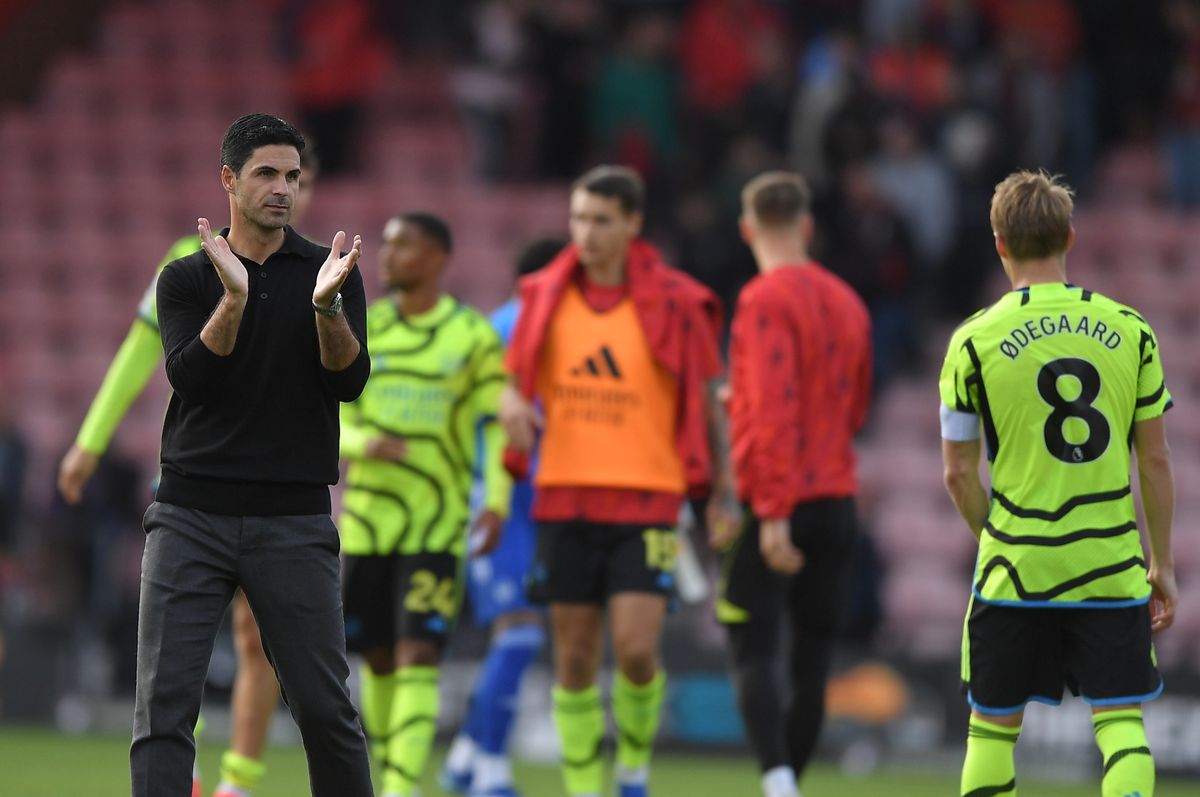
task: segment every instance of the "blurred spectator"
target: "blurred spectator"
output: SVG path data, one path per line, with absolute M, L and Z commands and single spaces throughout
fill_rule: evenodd
M 754 79 L 747 88 L 743 101 L 743 129 L 749 129 L 759 135 L 775 156 L 782 157 L 788 151 L 788 136 L 796 79 L 795 57 L 792 46 L 780 28 L 765 29 L 756 39 L 753 51 L 756 68 Z
M 693 163 L 702 169 L 721 162 L 730 137 L 746 129 L 767 136 L 773 148 L 782 153 L 786 135 L 786 118 L 791 102 L 791 58 L 784 37 L 783 18 L 761 0 L 699 0 L 689 5 L 681 22 L 678 58 L 683 77 L 684 118 L 688 133 L 684 141 L 690 172 Z
M 868 67 L 872 82 L 880 95 L 916 113 L 923 119 L 934 117 L 953 100 L 958 91 L 958 79 L 946 49 L 926 40 L 917 18 L 906 20 L 895 43 L 875 50 L 869 58 Z
M 843 169 L 868 159 L 874 155 L 878 147 L 879 127 L 885 115 L 885 106 L 866 77 L 858 71 L 852 73 L 843 99 L 831 115 L 821 137 L 826 173 L 831 184 L 836 185 L 841 179 Z
M 912 235 L 918 266 L 923 276 L 935 275 L 945 262 L 953 243 L 957 220 L 957 199 L 948 170 L 936 154 L 924 145 L 914 124 L 903 113 L 894 113 L 882 125 L 881 153 L 870 163 L 871 179 L 888 202 L 902 214 Z
M 1200 12 L 1195 3 L 1184 0 L 1176 0 L 1169 5 L 1169 17 L 1179 54 L 1173 69 L 1165 138 L 1166 152 L 1170 162 L 1170 183 L 1171 199 L 1176 206 L 1185 209 L 1200 207 Z
M 1122 139 L 1144 136 L 1161 118 L 1172 83 L 1171 72 L 1176 52 L 1170 45 L 1171 37 L 1164 10 L 1168 0 L 1143 0 L 1134 4 L 1121 0 L 1089 0 L 1074 3 L 1074 11 L 1079 23 L 1081 44 L 1095 85 L 1103 89 L 1096 91 L 1095 125 L 1099 135 L 1099 146 L 1106 146 Z
M 676 124 L 677 98 L 677 78 L 670 57 L 674 42 L 675 28 L 670 18 L 658 13 L 644 12 L 636 14 L 629 19 L 617 47 L 604 63 L 592 90 L 591 114 L 594 139 L 599 148 L 598 157 L 606 161 L 631 166 L 650 181 L 665 171 L 677 149 L 679 140 Z M 657 190 L 651 186 L 648 194 L 653 197 Z
M 1068 0 L 987 0 L 985 7 L 996 28 L 1001 72 L 1000 112 L 1012 131 L 1010 158 L 1014 163 L 1031 168 L 1059 169 L 1067 123 L 1065 93 L 1070 68 L 1077 52 L 1079 39 L 1078 21 Z
M 866 39 L 872 44 L 887 46 L 896 45 L 909 36 L 914 25 L 919 23 L 926 0 L 866 0 L 863 11 L 863 28 Z
M 540 175 L 547 179 L 570 180 L 581 172 L 590 147 L 587 123 L 589 88 L 597 72 L 601 46 L 602 14 L 597 0 L 555 0 L 545 4 L 530 20 L 533 57 L 533 72 L 539 77 L 541 89 Z
M 915 356 L 918 337 L 913 303 L 914 251 L 910 234 L 902 218 L 878 189 L 866 165 L 851 165 L 843 171 L 839 188 L 826 207 L 818 210 L 817 239 L 813 255 L 849 283 L 864 300 L 871 314 L 874 357 L 874 390 L 878 391 L 885 387 L 893 375 L 911 365 Z
M 803 175 L 816 192 L 821 193 L 826 188 L 830 166 L 824 146 L 824 136 L 834 114 L 843 104 L 855 86 L 855 71 L 860 60 L 859 41 L 850 30 L 838 29 L 814 36 L 809 42 L 798 66 L 800 78 L 792 113 L 788 151 L 790 163 Z
M 285 42 L 293 52 L 292 92 L 301 116 L 301 126 L 320 144 L 322 172 L 331 176 L 357 168 L 353 157 L 364 101 L 377 89 L 390 67 L 391 55 L 386 43 L 376 32 L 368 0 L 294 0 L 286 4 L 285 13 L 292 23 Z
M 523 26 L 528 9 L 525 0 L 486 0 L 472 10 L 468 19 L 468 35 L 462 63 L 455 71 L 452 84 L 455 96 L 463 111 L 472 151 L 472 174 L 485 183 L 495 183 L 507 177 L 513 160 L 512 137 L 518 113 L 525 99 L 525 82 L 523 71 L 528 55 L 529 43 Z
M 16 423 L 8 394 L 0 394 L 0 554 L 15 550 L 22 513 L 22 500 L 25 476 L 28 460 L 28 447 Z
M 951 113 L 942 130 L 941 147 L 953 177 L 958 208 L 988 208 L 995 184 L 1005 175 L 1004 162 L 1001 157 L 999 141 L 1000 132 L 990 115 L 977 108 L 959 108 Z M 962 318 L 979 307 L 983 287 L 990 276 L 995 274 L 997 258 L 990 221 L 984 212 L 965 212 L 958 214 L 957 232 L 951 254 L 937 278 L 938 309 L 951 318 Z
M 780 24 L 778 16 L 757 0 L 694 0 L 685 15 L 679 36 L 679 57 L 686 81 L 686 101 L 690 107 L 706 115 L 719 116 L 737 110 L 748 88 L 757 76 L 755 49 L 759 41 L 775 34 Z

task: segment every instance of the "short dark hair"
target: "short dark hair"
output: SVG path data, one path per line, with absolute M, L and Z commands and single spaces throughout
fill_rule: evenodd
M 1066 252 L 1071 232 L 1071 218 L 1073 210 L 1073 191 L 1060 177 L 1043 171 L 1022 170 L 1012 173 L 996 186 L 990 207 L 990 220 L 994 233 L 1004 240 L 1011 259 L 1019 261 L 1040 259 L 1061 255 Z
M 811 191 L 802 176 L 794 172 L 770 171 L 757 176 L 746 185 L 742 193 L 743 211 L 754 219 L 759 226 L 770 228 L 786 226 L 794 223 L 811 211 L 812 199 Z
M 221 165 L 230 167 L 236 174 L 240 174 L 242 169 L 255 150 L 263 146 L 282 145 L 294 147 L 300 155 L 305 150 L 305 139 L 298 129 L 280 118 L 267 114 L 257 113 L 241 116 L 231 124 L 224 135 L 221 146 Z
M 626 214 L 641 213 L 645 204 L 645 189 L 643 180 L 636 171 L 629 167 L 616 165 L 602 165 L 589 170 L 572 184 L 572 191 L 581 189 L 587 192 L 617 200 Z
M 516 261 L 516 276 L 521 277 L 536 272 L 546 265 L 556 257 L 568 243 L 567 239 L 559 237 L 544 237 L 530 240 L 523 244 L 518 253 Z
M 453 247 L 453 237 L 449 225 L 441 218 L 432 213 L 421 211 L 405 212 L 397 217 L 402 221 L 416 227 L 447 254 L 451 254 Z

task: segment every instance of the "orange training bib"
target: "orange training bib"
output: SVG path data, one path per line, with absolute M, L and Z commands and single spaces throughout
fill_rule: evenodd
M 679 493 L 685 492 L 685 474 L 676 444 L 676 379 L 654 359 L 631 300 L 626 298 L 608 312 L 600 313 L 589 307 L 577 286 L 570 286 L 553 316 L 539 360 L 538 387 L 546 418 L 535 485 L 623 488 Z

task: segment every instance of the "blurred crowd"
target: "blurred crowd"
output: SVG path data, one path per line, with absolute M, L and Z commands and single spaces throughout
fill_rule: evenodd
M 868 301 L 876 320 L 880 385 L 916 360 L 924 324 L 932 317 L 957 317 L 979 305 L 981 283 L 996 266 L 986 214 L 993 185 L 1014 167 L 1036 167 L 1062 174 L 1087 201 L 1103 154 L 1118 144 L 1159 147 L 1168 163 L 1169 201 L 1184 209 L 1200 203 L 1200 13 L 1192 0 L 829 0 L 623 0 L 480 0 L 466 3 L 418 2 L 388 14 L 401 53 L 447 55 L 458 64 L 453 86 L 473 143 L 474 172 L 481 181 L 569 180 L 591 163 L 614 161 L 637 166 L 650 182 L 649 232 L 683 267 L 717 289 L 729 305 L 753 269 L 736 227 L 738 193 L 749 176 L 782 165 L 800 170 L 817 190 L 819 242 L 815 255 L 849 279 Z
M 996 266 L 986 212 L 994 184 L 1015 167 L 1040 168 L 1064 175 L 1085 202 L 1098 187 L 1094 177 L 1105 153 L 1119 145 L 1155 148 L 1166 166 L 1164 200 L 1186 210 L 1200 204 L 1200 3 L 1190 0 L 699 0 L 420 0 L 401 4 L 369 0 L 263 0 L 278 13 L 281 54 L 293 64 L 294 88 L 303 126 L 319 140 L 326 173 L 355 171 L 354 135 L 365 99 L 386 79 L 388 59 L 452 64 L 451 88 L 471 144 L 473 176 L 483 183 L 568 181 L 596 162 L 618 162 L 636 167 L 649 183 L 648 232 L 681 266 L 715 288 L 730 307 L 753 268 L 736 226 L 739 190 L 750 177 L 773 166 L 800 170 L 818 193 L 818 258 L 850 280 L 872 307 L 877 329 L 879 385 L 916 361 L 928 319 L 960 316 L 979 305 L 981 284 Z

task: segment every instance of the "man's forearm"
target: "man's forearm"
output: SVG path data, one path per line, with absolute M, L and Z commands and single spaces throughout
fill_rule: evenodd
M 719 395 L 722 385 L 719 381 L 713 380 L 708 383 L 706 394 L 708 435 L 713 476 L 713 494 L 724 495 L 733 493 L 733 481 L 730 452 L 730 440 L 728 419 Z
M 233 352 L 246 304 L 246 297 L 237 297 L 229 293 L 225 293 L 201 331 L 200 339 L 208 349 L 219 356 L 228 356 Z
M 990 507 L 990 499 L 977 474 L 968 473 L 959 478 L 947 480 L 947 488 L 956 507 L 976 538 L 980 538 Z
M 1146 460 L 1138 458 L 1138 473 L 1147 526 L 1147 535 L 1149 540 L 1153 561 L 1162 565 L 1173 565 L 1171 542 L 1171 535 L 1175 497 L 1175 490 L 1172 467 L 1168 457 Z
M 331 317 L 315 314 L 322 366 L 331 371 L 342 371 L 351 365 L 359 354 L 360 346 L 359 342 L 351 330 L 344 314 Z

